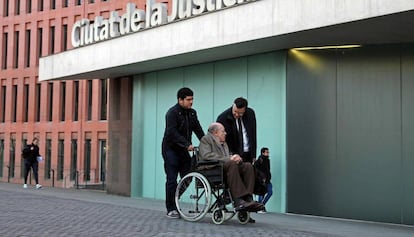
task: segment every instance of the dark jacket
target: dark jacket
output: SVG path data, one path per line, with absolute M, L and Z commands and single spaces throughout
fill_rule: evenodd
M 196 111 L 193 109 L 184 109 L 177 103 L 176 105 L 170 108 L 167 112 L 165 117 L 166 121 L 166 126 L 162 143 L 163 152 L 165 149 L 182 150 L 186 150 L 188 146 L 192 145 L 191 137 L 192 139 L 192 133 L 193 131 L 200 140 L 204 135 L 204 133 L 198 119 Z
M 229 149 L 232 154 L 241 154 L 244 152 L 239 150 L 240 145 L 239 147 L 238 131 L 234 117 L 232 113 L 232 107 L 226 110 L 217 117 L 217 122 L 221 123 L 224 127 L 227 134 L 226 137 L 226 142 L 228 145 Z M 243 123 L 246 130 L 249 141 L 250 151 L 252 158 L 253 160 L 256 156 L 257 143 L 256 136 L 256 119 L 254 110 L 250 108 L 246 108 L 246 110 L 242 118 Z
M 255 168 L 256 168 L 265 174 L 266 180 L 266 184 L 269 184 L 271 179 L 270 164 L 270 162 L 269 157 L 261 155 L 255 162 L 254 164 Z
M 22 153 L 24 159 L 28 161 L 34 163 L 32 162 L 37 162 L 37 157 L 40 156 L 39 151 L 39 147 L 36 145 L 32 144 L 28 144 L 24 147 L 23 151 L 23 155 Z

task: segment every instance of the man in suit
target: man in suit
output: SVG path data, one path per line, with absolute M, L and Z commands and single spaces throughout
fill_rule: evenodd
M 254 189 L 255 182 L 254 169 L 251 163 L 247 162 L 243 162 L 242 158 L 238 154 L 230 155 L 226 140 L 226 132 L 224 126 L 219 123 L 212 123 L 208 129 L 208 133 L 200 139 L 199 152 L 200 160 L 208 160 L 219 161 L 223 163 L 224 171 L 224 175 L 232 196 L 235 201 L 235 207 L 241 209 L 245 209 L 249 211 L 258 211 L 263 209 L 263 204 L 254 201 L 252 196 Z
M 240 97 L 235 99 L 233 105 L 219 115 L 216 121 L 223 125 L 227 133 L 226 141 L 229 147 L 230 153 L 235 154 L 239 154 L 242 158 L 244 162 L 248 162 L 253 163 L 256 157 L 257 142 L 256 137 L 256 119 L 254 110 L 248 107 L 248 101 L 244 98 Z

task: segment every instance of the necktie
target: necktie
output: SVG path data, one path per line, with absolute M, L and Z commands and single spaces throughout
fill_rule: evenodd
M 241 118 L 236 119 L 238 120 L 238 130 L 239 146 L 239 152 L 241 156 L 244 150 L 243 147 L 243 130 Z

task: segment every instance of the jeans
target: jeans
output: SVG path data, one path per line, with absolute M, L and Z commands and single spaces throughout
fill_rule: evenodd
M 178 151 L 170 149 L 166 149 L 163 153 L 164 164 L 164 168 L 166 175 L 165 191 L 166 193 L 166 206 L 167 212 L 177 209 L 175 202 L 175 193 L 177 186 L 177 179 L 179 173 L 180 178 L 182 178 L 189 173 L 191 165 L 191 159 L 189 154 L 186 150 Z
M 258 202 L 263 203 L 261 204 L 265 205 L 272 195 L 273 193 L 272 187 L 272 183 L 268 183 L 270 184 L 267 184 L 267 192 L 264 196 L 260 196 L 259 194 L 258 198 Z

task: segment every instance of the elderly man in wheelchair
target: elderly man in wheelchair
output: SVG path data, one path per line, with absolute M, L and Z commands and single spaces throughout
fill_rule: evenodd
M 209 126 L 208 133 L 201 139 L 199 149 L 200 160 L 213 160 L 223 162 L 225 178 L 230 191 L 231 195 L 234 200 L 234 206 L 238 209 L 245 209 L 251 211 L 257 211 L 262 209 L 263 205 L 253 200 L 253 194 L 255 182 L 254 169 L 252 165 L 247 162 L 243 162 L 242 158 L 237 154 L 230 155 L 228 147 L 225 141 L 226 133 L 222 124 L 218 123 L 213 123 Z
M 218 123 L 212 123 L 209 127 L 208 132 L 200 141 L 198 153 L 196 158 L 197 164 L 194 172 L 187 174 L 179 183 L 176 193 L 176 200 L 177 208 L 183 218 L 190 221 L 198 221 L 208 212 L 212 212 L 213 223 L 220 224 L 234 216 L 236 212 L 240 223 L 245 224 L 248 222 L 250 217 L 249 212 L 256 212 L 261 210 L 265 207 L 260 203 L 253 200 L 253 194 L 255 182 L 255 175 L 253 166 L 247 162 L 243 162 L 241 157 L 236 154 L 231 155 L 225 141 L 226 133 L 222 124 Z M 229 210 L 225 205 L 233 203 L 233 210 Z M 216 200 L 213 204 L 211 199 L 212 194 Z M 217 167 L 221 168 L 217 172 Z M 195 189 L 189 188 L 194 186 Z

